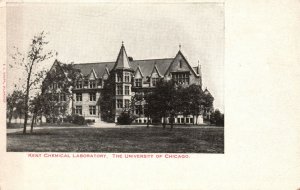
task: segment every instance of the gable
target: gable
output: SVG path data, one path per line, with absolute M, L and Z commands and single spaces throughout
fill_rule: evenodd
M 158 78 L 162 75 L 160 75 L 158 70 L 156 66 L 157 65 L 155 65 L 151 74 L 151 78 Z
M 186 59 L 180 51 L 178 53 L 170 65 L 166 73 L 164 74 L 167 75 L 170 73 L 175 72 L 188 72 L 192 73 L 196 76 L 198 75 L 195 72 L 195 71 L 190 65 Z
M 143 78 L 143 74 L 142 74 L 139 66 L 136 71 L 134 76 L 136 79 Z
M 97 78 L 96 74 L 94 70 L 95 69 L 92 69 L 89 75 L 89 78 L 87 79 L 92 80 L 96 80 Z

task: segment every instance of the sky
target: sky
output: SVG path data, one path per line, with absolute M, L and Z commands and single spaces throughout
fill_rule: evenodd
M 181 50 L 191 65 L 196 66 L 200 63 L 202 71 L 203 88 L 207 87 L 215 99 L 214 106 L 224 112 L 224 13 L 224 7 L 222 3 L 171 3 L 165 4 L 155 3 L 141 4 L 137 3 L 129 4 L 104 3 L 100 4 L 28 4 L 24 5 L 10 4 L 7 9 L 7 47 L 8 55 L 14 51 L 13 46 L 19 47 L 20 51 L 26 53 L 31 40 L 35 34 L 44 31 L 48 33 L 47 38 L 49 42 L 47 49 L 59 52 L 55 57 L 39 65 L 37 69 L 50 69 L 55 58 L 66 63 L 73 62 L 78 63 L 115 61 L 123 40 L 128 55 L 135 59 L 172 58 L 176 55 L 181 44 Z M 24 81 L 25 76 L 21 69 L 8 67 L 7 88 L 9 94 L 14 88 L 14 84 L 19 85 L 18 78 Z M 12 60 L 8 58 L 8 64 Z

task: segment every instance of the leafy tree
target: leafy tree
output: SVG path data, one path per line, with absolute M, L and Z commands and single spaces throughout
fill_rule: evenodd
M 193 84 L 188 87 L 188 92 L 186 93 L 190 95 L 188 97 L 190 101 L 190 112 L 196 120 L 194 123 L 197 124 L 197 119 L 199 115 L 203 112 L 203 107 L 202 105 L 204 101 L 205 101 L 203 92 L 200 86 L 198 85 Z
M 207 117 L 210 117 L 210 115 L 213 111 L 214 107 L 213 109 L 213 105 L 214 97 L 209 93 L 205 93 L 204 91 L 203 99 L 201 104 L 203 111 L 203 115 Z
M 171 81 L 160 80 L 157 84 L 156 88 L 146 96 L 147 106 L 147 115 L 150 116 L 150 115 L 154 117 L 158 116 L 163 119 L 163 128 L 167 127 L 166 126 L 166 117 L 170 116 L 171 117 L 171 121 L 173 121 L 176 111 L 176 103 L 175 105 L 176 97 L 176 87 L 174 81 L 170 80 Z M 173 127 L 173 122 L 171 122 L 171 130 Z
M 8 95 L 7 98 L 7 116 L 9 120 L 9 125 L 11 124 L 11 120 L 15 112 L 16 115 L 22 115 L 24 111 L 24 93 L 22 91 L 18 90 L 14 90 L 13 93 Z
M 25 84 L 24 88 L 25 93 L 24 100 L 24 123 L 23 132 L 25 135 L 26 131 L 27 122 L 29 114 L 29 95 L 34 86 L 35 86 L 40 83 L 43 78 L 45 71 L 44 70 L 40 71 L 36 68 L 37 65 L 50 58 L 54 55 L 52 51 L 47 51 L 43 48 L 49 43 L 46 39 L 46 33 L 42 32 L 33 37 L 33 38 L 30 45 L 29 51 L 23 57 L 22 53 L 18 52 L 10 57 L 14 60 L 15 67 L 16 66 L 20 66 L 25 70 L 26 74 Z
M 101 111 L 100 109 L 102 119 L 105 121 L 111 122 L 114 121 L 115 116 L 114 113 L 115 105 L 115 101 L 114 96 L 115 98 L 115 92 L 114 75 L 112 74 L 110 74 L 108 78 L 104 83 L 103 89 L 101 94 L 100 97 L 99 102 L 101 109 Z
M 42 95 L 38 94 L 37 96 L 33 98 L 30 102 L 30 106 L 29 109 L 32 114 L 31 128 L 30 131 L 32 134 L 33 130 L 33 126 L 35 119 L 36 121 L 37 116 L 42 116 L 42 113 L 44 113 L 44 107 L 47 102 L 47 101 Z
M 223 114 L 217 109 L 213 112 L 212 112 L 210 120 L 211 123 L 216 125 L 219 126 L 224 126 L 224 114 Z
M 43 96 L 44 104 L 43 106 L 44 108 L 42 113 L 49 119 L 53 122 L 54 118 L 60 117 L 65 118 L 67 108 L 72 99 L 71 91 L 73 86 L 75 86 L 77 81 L 81 78 L 80 70 L 75 68 L 73 64 L 66 64 L 59 62 L 56 60 L 53 67 L 47 74 L 42 84 L 42 92 L 41 96 Z

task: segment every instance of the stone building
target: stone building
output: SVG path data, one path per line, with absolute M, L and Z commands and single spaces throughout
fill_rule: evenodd
M 76 85 L 72 88 L 71 92 L 73 99 L 70 104 L 74 114 L 83 115 L 86 119 L 90 119 L 100 123 L 101 119 L 99 99 L 105 82 L 110 75 L 113 76 L 116 88 L 115 103 L 115 114 L 117 118 L 124 109 L 128 108 L 134 94 L 143 96 L 144 93 L 154 88 L 159 80 L 163 78 L 167 80 L 172 79 L 177 83 L 184 85 L 196 84 L 202 86 L 201 68 L 199 62 L 197 67 L 192 67 L 187 60 L 180 49 L 173 58 L 135 60 L 127 55 L 123 42 L 116 60 L 117 61 L 109 62 L 85 63 L 78 63 L 73 65 L 81 71 L 82 79 L 78 81 Z M 133 112 L 140 117 L 135 120 L 136 123 L 146 123 L 146 119 L 144 115 L 144 107 L 145 101 L 143 99 L 136 101 Z M 193 123 L 197 119 L 199 124 L 203 122 L 202 115 L 195 119 L 191 116 L 185 117 L 179 115 L 175 120 L 175 123 Z

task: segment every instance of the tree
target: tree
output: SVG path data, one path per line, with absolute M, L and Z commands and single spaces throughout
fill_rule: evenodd
M 188 87 L 188 92 L 186 93 L 190 95 L 188 97 L 190 101 L 190 113 L 192 114 L 196 121 L 193 122 L 196 124 L 197 124 L 197 119 L 199 115 L 203 112 L 203 107 L 202 105 L 204 101 L 205 101 L 203 92 L 200 86 L 198 85 L 193 84 Z
M 44 100 L 44 104 L 42 105 L 44 108 L 42 113 L 49 119 L 53 122 L 54 118 L 60 117 L 64 118 L 66 114 L 67 107 L 72 99 L 72 87 L 76 85 L 76 82 L 80 79 L 81 75 L 80 74 L 80 70 L 75 68 L 73 64 L 65 64 L 55 60 L 54 64 L 51 69 L 47 74 L 42 84 L 42 92 L 41 96 L 43 97 L 42 100 Z
M 208 117 L 209 120 L 210 118 L 210 116 L 214 109 L 213 106 L 214 97 L 209 93 L 205 93 L 204 91 L 203 99 L 201 105 L 201 106 L 203 110 L 203 115 L 207 117 Z
M 148 108 L 147 115 L 150 116 L 150 115 L 153 117 L 158 116 L 163 119 L 163 128 L 167 127 L 166 126 L 166 117 L 170 116 L 172 121 L 174 118 L 176 110 L 176 106 L 175 102 L 176 98 L 176 87 L 174 81 L 170 80 L 171 81 L 160 80 L 157 84 L 156 88 L 145 97 L 147 104 L 147 110 Z M 173 123 L 171 122 L 171 128 L 173 128 Z
M 46 35 L 43 31 L 33 37 L 32 42 L 31 42 L 29 51 L 27 52 L 25 56 L 24 56 L 19 52 L 18 52 L 14 55 L 12 55 L 12 59 L 13 59 L 15 64 L 21 66 L 26 72 L 26 76 L 24 89 L 25 93 L 24 100 L 24 125 L 23 132 L 25 135 L 26 131 L 27 122 L 29 114 L 29 97 L 30 93 L 34 86 L 36 86 L 42 80 L 45 73 L 45 71 L 44 70 L 40 71 L 36 68 L 37 65 L 50 58 L 54 55 L 52 51 L 47 51 L 43 48 L 49 43 L 46 39 Z M 18 56 L 22 57 L 20 58 L 22 59 L 18 59 Z
M 22 91 L 18 90 L 14 90 L 13 93 L 8 95 L 7 98 L 7 116 L 9 120 L 8 124 L 10 125 L 11 124 L 11 120 L 15 112 L 16 115 L 22 115 L 22 114 L 24 110 L 24 95 Z
M 114 113 L 115 105 L 115 101 L 114 96 L 115 98 L 115 92 L 114 75 L 112 74 L 110 74 L 108 78 L 104 83 L 103 89 L 102 92 L 100 96 L 99 103 L 101 108 L 100 113 L 101 111 L 101 116 L 104 121 L 110 122 L 114 121 L 114 117 L 115 117 Z
M 212 112 L 210 120 L 211 123 L 216 125 L 219 126 L 224 126 L 224 114 L 223 114 L 217 109 L 213 112 Z
M 37 96 L 33 98 L 30 102 L 29 110 L 32 114 L 31 128 L 30 131 L 32 134 L 33 130 L 33 126 L 35 119 L 36 121 L 37 116 L 41 116 L 44 111 L 44 106 L 46 102 L 47 104 L 47 100 L 45 100 L 43 96 L 39 94 Z

